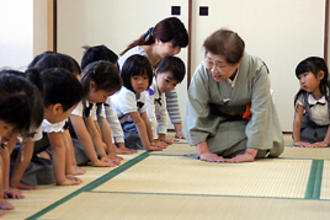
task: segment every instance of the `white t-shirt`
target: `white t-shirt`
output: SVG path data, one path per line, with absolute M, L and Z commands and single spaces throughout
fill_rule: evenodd
M 81 101 L 71 113 L 71 115 L 75 115 L 78 116 L 83 117 L 84 107 L 82 101 Z M 97 120 L 96 112 L 96 108 L 97 108 L 95 104 L 95 103 L 92 103 L 88 101 L 86 101 L 86 107 L 89 107 L 91 103 L 92 104 L 93 104 L 93 107 L 91 108 L 89 116 L 90 116 L 94 119 L 92 120 Z
M 34 129 L 30 129 L 29 132 L 30 134 L 31 132 L 31 136 L 25 137 L 23 138 L 20 134 L 17 138 L 20 143 L 24 142 L 31 141 L 35 142 L 41 140 L 43 136 L 42 129 L 42 123 L 38 128 Z
M 42 128 L 43 132 L 48 133 L 60 132 L 64 132 L 64 126 L 67 120 L 67 119 L 64 120 L 60 122 L 56 123 L 51 123 L 46 119 L 44 119 L 42 123 Z
M 158 134 L 167 134 L 168 118 L 167 116 L 168 114 L 166 107 L 166 100 L 165 93 L 160 94 L 158 87 L 157 86 L 156 79 L 154 76 L 153 81 L 153 82 L 150 88 L 151 92 L 150 91 L 147 95 L 147 99 L 148 105 L 147 110 L 148 116 L 150 120 L 154 139 L 158 139 Z
M 111 100 L 111 96 L 110 98 L 109 96 L 106 102 L 108 106 L 105 106 L 105 108 L 106 118 L 111 128 L 112 134 L 113 137 L 116 143 L 124 143 L 124 134 L 120 123 L 116 112 L 113 108 Z
M 127 122 L 128 121 L 132 121 L 131 117 L 130 117 L 129 113 L 135 112 L 139 112 L 140 114 L 147 111 L 146 110 L 147 103 L 146 100 L 146 95 L 147 95 L 145 91 L 140 94 L 140 97 L 137 97 L 135 93 L 123 86 L 122 86 L 120 90 L 115 93 L 111 98 L 113 108 L 116 112 L 119 119 L 121 123 Z M 138 108 L 138 103 L 143 103 L 142 107 Z
M 308 97 L 308 104 L 314 106 L 309 108 L 309 115 L 310 119 L 320 126 L 329 125 L 330 123 L 328 109 L 328 104 L 324 96 L 317 100 L 312 96 L 314 95 L 309 94 Z M 303 96 L 303 94 L 302 94 L 298 97 L 297 102 L 298 104 L 303 106 L 306 109 L 305 104 Z M 318 102 L 321 103 L 325 104 L 323 105 L 319 104 L 315 104 Z

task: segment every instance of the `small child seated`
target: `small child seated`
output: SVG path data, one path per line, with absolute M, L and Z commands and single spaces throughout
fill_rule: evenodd
M 147 58 L 141 55 L 133 55 L 127 59 L 124 64 L 121 71 L 121 75 L 123 82 L 123 86 L 117 93 L 112 96 L 112 102 L 114 110 L 116 111 L 123 129 L 125 137 L 125 142 L 127 147 L 133 149 L 161 150 L 165 147 L 155 144 L 149 119 L 146 112 L 146 108 L 147 104 L 146 99 L 146 90 L 151 85 L 152 79 L 152 68 Z
M 153 133 L 154 140 L 160 141 L 160 144 L 163 145 L 173 144 L 173 139 L 166 137 L 168 122 L 168 112 L 166 106 L 166 100 L 165 93 L 172 91 L 176 87 L 178 83 L 181 83 L 184 78 L 185 74 L 185 66 L 183 62 L 180 58 L 171 56 L 167 56 L 162 58 L 155 71 L 155 75 L 151 86 L 149 90 L 149 95 L 147 96 L 148 104 L 147 112 L 150 119 Z
M 11 141 L 17 141 L 17 134 L 27 135 L 30 128 L 39 126 L 41 122 L 43 113 L 42 102 L 41 97 L 37 88 L 33 84 L 23 77 L 13 75 L 5 72 L 0 72 L 0 94 L 1 92 L 0 101 L 0 169 L 1 173 L 0 178 L 0 209 L 10 210 L 15 208 L 3 198 L 24 198 L 21 192 L 9 188 L 9 169 L 10 159 L 9 155 L 12 149 L 8 149 Z M 4 213 L 0 212 L 1 217 Z
M 84 92 L 84 98 L 73 111 L 70 117 L 72 138 L 75 146 L 75 153 L 78 165 L 81 164 L 86 164 L 89 160 L 92 166 L 103 167 L 107 167 L 119 165 L 119 161 L 111 154 L 109 147 L 109 141 L 104 142 L 102 131 L 100 131 L 96 122 L 97 120 L 96 108 L 98 103 L 104 103 L 108 97 L 117 91 L 121 86 L 121 82 L 118 70 L 112 63 L 105 61 L 97 61 L 90 64 L 83 69 L 83 73 L 81 78 L 81 82 Z
M 309 57 L 299 63 L 296 69 L 296 75 L 299 80 L 301 88 L 295 97 L 295 110 L 293 126 L 293 134 L 294 144 L 301 147 L 316 148 L 329 146 L 330 141 L 330 131 L 329 126 L 330 122 L 329 115 L 330 111 L 329 101 L 330 99 L 329 94 L 328 69 L 324 60 L 319 57 Z
M 100 107 L 105 109 L 105 117 L 110 128 L 109 131 L 114 139 L 111 144 L 114 147 L 111 147 L 110 151 L 113 151 L 112 154 L 120 153 L 121 154 L 129 154 L 136 153 L 136 151 L 131 149 L 126 148 L 124 141 L 124 134 L 122 130 L 121 125 L 118 119 L 116 112 L 112 109 L 111 96 L 109 96 L 105 103 Z M 102 44 L 97 46 L 89 47 L 84 47 L 86 50 L 82 58 L 81 63 L 81 67 L 84 68 L 91 63 L 102 60 L 104 61 L 108 61 L 112 63 L 118 68 L 117 64 L 118 56 L 111 50 Z M 100 122 L 100 126 L 105 125 L 101 121 L 105 122 L 102 117 L 98 117 Z

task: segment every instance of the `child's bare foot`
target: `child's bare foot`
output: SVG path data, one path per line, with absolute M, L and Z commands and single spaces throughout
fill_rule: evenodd
M 116 151 L 117 154 L 133 154 L 137 152 L 137 150 L 135 150 L 129 149 L 125 147 L 120 147 L 122 148 L 117 148 Z
M 77 185 L 81 183 L 81 181 L 76 180 L 79 178 L 75 179 L 71 178 L 70 179 L 66 177 L 63 181 L 59 182 L 56 183 L 56 185 L 64 186 Z
M 87 171 L 78 166 L 74 165 L 73 164 L 72 170 L 72 174 L 75 175 L 84 175 L 86 172 Z
M 110 161 L 107 159 L 105 160 L 97 160 L 96 162 L 92 162 L 92 166 L 97 167 L 114 167 L 119 165 L 117 164 L 116 164 L 112 161 Z
M 118 156 L 114 154 L 110 154 L 108 157 L 112 160 L 118 162 L 122 161 L 123 159 L 123 157 Z
M 118 148 L 116 149 L 116 153 L 121 154 L 133 154 L 137 152 L 137 150 L 134 150 L 126 148 L 125 144 L 123 143 L 118 143 Z
M 4 198 L 18 199 L 22 199 L 25 198 L 25 197 L 22 192 L 18 189 L 12 188 L 8 188 L 10 189 L 5 189 L 3 190 L 4 194 Z
M 71 175 L 67 175 L 66 178 L 71 180 L 79 182 L 79 184 L 83 182 L 81 179 Z
M 5 210 L 10 210 L 14 209 L 14 206 L 9 203 L 4 199 L 0 199 L 0 209 Z
M 14 183 L 16 184 L 12 183 L 11 182 L 11 187 L 23 190 L 34 190 L 37 188 L 34 186 L 25 184 L 21 182 L 17 183 L 18 184 Z

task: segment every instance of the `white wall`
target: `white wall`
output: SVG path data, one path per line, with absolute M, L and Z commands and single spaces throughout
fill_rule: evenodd
M 30 62 L 33 56 L 33 0 L 1 0 L 0 5 L 0 25 L 1 29 L 0 40 L 0 68 L 5 67 L 20 69 L 24 70 L 25 66 Z
M 24 70 L 33 58 L 36 55 L 47 50 L 48 37 L 47 32 L 48 34 L 48 9 L 47 0 L 0 0 L 0 26 L 2 31 L 0 35 L 0 68 L 10 68 Z

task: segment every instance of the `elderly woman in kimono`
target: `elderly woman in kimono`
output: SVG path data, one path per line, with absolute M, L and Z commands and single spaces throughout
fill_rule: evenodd
M 197 67 L 188 91 L 187 104 L 187 112 L 184 124 L 184 133 L 190 145 L 197 146 L 197 152 L 200 160 L 215 162 L 249 162 L 258 157 L 278 157 L 282 152 L 284 147 L 282 135 L 277 114 L 272 99 L 270 91 L 270 81 L 268 75 L 268 70 L 264 62 L 259 58 L 249 55 L 244 51 L 245 45 L 243 40 L 235 33 L 229 30 L 220 29 L 208 37 L 203 44 L 205 51 L 206 59 Z

